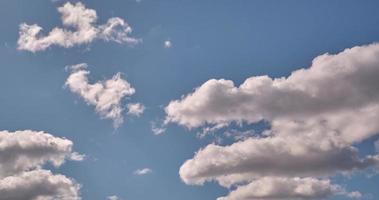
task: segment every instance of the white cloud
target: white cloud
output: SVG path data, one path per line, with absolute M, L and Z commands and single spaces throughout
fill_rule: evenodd
M 23 131 L 18 131 L 12 132 L 4 131 L 0 131 L 0 172 L 0 177 L 2 177 L 28 170 L 39 168 L 41 168 L 47 161 L 57 167 L 58 167 L 64 163 L 66 159 L 71 159 L 73 155 L 78 161 L 80 154 L 73 152 L 72 149 L 73 144 L 69 139 L 55 137 L 47 133 L 28 130 Z
M 114 195 L 110 196 L 108 196 L 107 199 L 110 200 L 119 200 L 120 198 L 118 196 Z
M 366 46 L 355 47 L 334 55 L 324 54 L 314 59 L 310 68 L 297 70 L 287 77 L 273 79 L 267 76 L 250 77 L 237 88 L 232 81 L 223 79 L 217 80 L 213 79 L 208 81 L 191 93 L 179 100 L 171 101 L 166 108 L 167 122 L 174 122 L 192 128 L 206 125 L 245 121 L 253 124 L 263 119 L 271 121 L 279 119 L 303 120 L 309 118 L 331 120 L 337 115 L 349 114 L 354 111 L 369 113 L 377 111 L 379 106 L 379 80 L 377 76 L 379 72 L 379 43 Z M 364 131 L 369 136 L 379 129 L 378 125 L 369 125 Z M 366 121 L 378 120 L 379 115 L 369 114 Z M 342 125 L 336 124 L 336 128 L 340 129 Z M 352 125 L 360 126 L 361 121 Z
M 135 89 L 125 80 L 121 78 L 121 74 L 119 72 L 110 79 L 92 84 L 90 84 L 87 76 L 90 72 L 86 69 L 88 64 L 83 63 L 69 67 L 71 73 L 68 78 L 65 84 L 72 92 L 77 94 L 81 96 L 89 105 L 95 105 L 95 110 L 99 113 L 101 117 L 108 119 L 112 119 L 116 128 L 123 123 L 123 116 L 122 114 L 124 109 L 122 105 L 122 101 L 125 97 L 133 95 L 135 93 Z
M 165 132 L 166 130 L 166 128 L 162 125 L 158 125 L 157 122 L 151 122 L 151 129 L 154 134 L 155 135 L 159 135 Z
M 132 115 L 139 116 L 144 112 L 145 108 L 145 106 L 140 103 L 129 103 L 127 106 L 128 110 L 128 114 Z
M 226 187 L 266 176 L 295 177 L 299 176 L 302 177 L 312 176 L 321 177 L 332 175 L 339 172 L 345 172 L 379 166 L 379 156 L 368 156 L 362 159 L 358 155 L 358 150 L 350 146 L 340 146 L 332 141 L 323 141 L 315 142 L 315 139 L 307 136 L 284 137 L 274 136 L 276 137 L 258 138 L 250 138 L 243 141 L 237 142 L 229 146 L 222 146 L 211 144 L 202 149 L 191 159 L 186 161 L 180 168 L 180 175 L 183 181 L 188 184 L 202 184 L 206 181 L 216 180 L 222 185 Z
M 63 175 L 53 175 L 50 171 L 46 170 L 33 170 L 10 176 L 0 179 L 0 200 L 65 200 L 80 200 L 80 192 L 79 194 L 80 185 L 73 180 Z
M 167 48 L 171 48 L 172 46 L 172 42 L 170 40 L 166 40 L 164 43 L 164 47 Z
M 80 200 L 80 185 L 72 179 L 60 174 L 52 174 L 51 171 L 42 169 L 46 163 L 50 163 L 57 167 L 62 165 L 66 159 L 77 160 L 82 160 L 84 156 L 72 151 L 73 142 L 64 138 L 55 137 L 47 133 L 28 130 L 11 132 L 7 131 L 0 131 L 0 200 Z
M 134 173 L 136 175 L 145 175 L 149 174 L 153 172 L 150 168 L 145 168 L 141 169 L 137 169 Z
M 345 190 L 338 185 L 331 184 L 329 180 L 320 180 L 312 178 L 286 178 L 270 177 L 266 177 L 261 179 L 255 180 L 250 183 L 246 185 L 240 186 L 225 197 L 221 197 L 216 200 L 280 200 L 290 200 L 321 199 L 325 199 L 332 196 L 337 195 L 341 195 L 350 196 L 350 193 L 346 193 Z M 353 194 L 359 194 L 357 191 Z
M 270 124 L 270 129 L 265 131 L 264 135 L 251 137 L 228 146 L 223 146 L 211 144 L 199 150 L 193 158 L 186 161 L 180 168 L 180 175 L 183 181 L 188 184 L 202 184 L 207 181 L 216 181 L 224 187 L 230 187 L 237 184 L 243 188 L 249 183 L 254 184 L 254 180 L 269 177 L 282 177 L 286 178 L 301 177 L 321 178 L 335 175 L 336 173 L 351 172 L 372 167 L 379 167 L 379 155 L 371 155 L 360 157 L 357 148 L 352 146 L 379 133 L 379 78 L 379 43 L 363 46 L 354 47 L 334 55 L 326 54 L 316 57 L 309 68 L 294 71 L 290 76 L 274 79 L 267 76 L 250 77 L 237 88 L 231 80 L 209 80 L 189 94 L 184 96 L 180 100 L 171 101 L 165 109 L 167 114 L 166 123 L 176 123 L 189 128 L 201 128 L 205 130 L 228 126 L 231 122 L 252 124 L 265 120 Z M 273 199 L 289 199 L 284 194 Z M 346 196 L 359 197 L 358 193 L 350 193 Z M 235 196 L 242 191 L 237 189 L 239 192 L 231 193 Z
M 30 25 L 23 23 L 20 26 L 18 44 L 18 49 L 25 50 L 33 52 L 45 50 L 51 46 L 55 45 L 67 48 L 77 45 L 87 44 L 96 39 L 101 39 L 107 41 L 114 41 L 119 43 L 136 44 L 141 41 L 131 37 L 129 35 L 132 31 L 131 27 L 121 18 L 116 17 L 108 19 L 107 23 L 102 25 L 96 25 L 97 15 L 95 10 L 86 8 L 85 5 L 79 2 L 75 4 L 68 2 L 58 8 L 58 12 L 61 14 L 61 18 L 64 28 L 54 27 L 48 35 L 44 36 L 42 33 L 43 28 L 36 24 Z M 75 28 L 75 31 L 70 30 Z
M 85 159 L 86 157 L 87 156 L 83 154 L 79 154 L 78 152 L 73 152 L 70 156 L 70 160 L 77 161 L 81 161 Z

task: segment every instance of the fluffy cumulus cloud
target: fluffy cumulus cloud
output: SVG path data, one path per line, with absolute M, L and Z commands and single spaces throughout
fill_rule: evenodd
M 360 192 L 354 192 L 348 193 L 342 188 L 338 185 L 334 185 L 328 180 L 320 180 L 312 178 L 286 178 L 268 177 L 267 177 L 253 181 L 247 185 L 242 186 L 237 189 L 233 191 L 227 196 L 218 198 L 217 200 L 249 200 L 253 199 L 262 200 L 279 200 L 316 199 L 324 199 L 334 195 L 344 195 L 350 197 L 360 197 Z
M 79 193 L 80 185 L 73 180 L 63 175 L 55 175 L 50 172 L 51 171 L 45 170 L 26 171 L 16 175 L 6 177 L 0 180 L 0 200 L 57 200 L 80 200 Z
M 72 150 L 73 143 L 69 140 L 64 138 L 55 137 L 47 133 L 27 130 L 13 132 L 5 131 L 0 131 L 0 200 L 7 200 L 11 199 L 18 200 L 80 200 L 80 185 L 72 179 L 60 174 L 53 174 L 51 171 L 42 169 L 46 163 L 50 163 L 57 167 L 61 166 L 67 159 L 80 160 L 84 157 Z
M 326 54 L 316 57 L 309 68 L 294 71 L 288 77 L 272 78 L 265 76 L 250 77 L 238 87 L 231 80 L 209 80 L 189 94 L 178 100 L 171 101 L 165 109 L 167 114 L 166 123 L 175 123 L 191 128 L 213 129 L 219 127 L 224 127 L 233 122 L 253 124 L 264 120 L 270 124 L 270 128 L 262 135 L 249 138 L 227 146 L 211 144 L 199 150 L 193 158 L 186 161 L 180 169 L 180 176 L 186 184 L 202 184 L 206 181 L 214 180 L 226 187 L 238 184 L 238 188 L 225 199 L 312 199 L 325 192 L 315 191 L 308 196 L 288 191 L 278 196 L 273 189 L 271 194 L 266 194 L 263 198 L 247 192 L 250 184 L 256 187 L 260 180 L 269 181 L 265 177 L 287 178 L 300 177 L 324 178 L 339 173 L 347 173 L 369 168 L 377 168 L 379 164 L 379 155 L 359 156 L 358 149 L 352 146 L 379 133 L 379 78 L 379 44 L 353 47 L 334 55 Z M 299 180 L 295 183 L 306 185 L 309 179 L 305 182 Z M 349 197 L 359 196 L 350 193 L 345 193 Z M 251 183 L 243 186 L 239 184 Z
M 85 5 L 79 2 L 75 4 L 68 2 L 58 8 L 64 28 L 55 27 L 45 36 L 42 32 L 43 28 L 36 24 L 29 25 L 23 22 L 20 26 L 18 44 L 18 49 L 34 52 L 46 50 L 48 48 L 53 45 L 60 46 L 67 48 L 72 47 L 76 45 L 87 44 L 97 39 L 108 41 L 114 41 L 119 43 L 136 44 L 141 40 L 129 36 L 133 29 L 123 19 L 116 17 L 110 18 L 104 25 L 97 25 L 96 22 L 98 17 L 95 10 L 86 8 Z
M 101 117 L 114 120 L 114 126 L 117 127 L 123 122 L 123 111 L 124 109 L 122 101 L 125 97 L 133 95 L 135 93 L 135 89 L 128 82 L 122 78 L 119 72 L 110 79 L 98 82 L 93 84 L 89 83 L 88 76 L 90 72 L 87 69 L 87 64 L 84 63 L 68 67 L 71 72 L 65 84 L 72 92 L 77 94 L 81 96 L 88 104 L 95 106 L 95 110 L 99 113 Z M 144 108 L 142 104 L 129 104 L 128 106 L 130 114 L 138 115 L 142 114 Z
M 55 137 L 47 133 L 28 130 L 23 131 L 18 131 L 12 132 L 4 131 L 0 131 L 0 175 L 1 177 L 36 168 L 41 168 L 43 164 L 48 162 L 57 167 L 63 164 L 66 159 L 74 158 L 74 160 L 80 160 L 81 155 L 72 151 L 73 143 L 69 139 Z
M 180 169 L 180 175 L 184 182 L 188 184 L 203 184 L 205 181 L 216 180 L 222 185 L 228 187 L 232 185 L 262 177 L 269 176 L 278 176 L 285 177 L 300 176 L 304 177 L 309 176 L 324 176 L 331 175 L 337 172 L 348 172 L 353 170 L 364 169 L 379 164 L 379 156 L 368 156 L 364 158 L 359 158 L 357 150 L 350 146 L 344 146 L 338 147 L 331 143 L 322 141 L 318 143 L 311 139 L 305 139 L 301 137 L 295 138 L 284 138 L 278 137 L 258 138 L 252 138 L 226 146 L 221 146 L 212 144 L 199 151 L 194 158 L 185 162 Z
M 245 186 L 240 187 L 236 190 L 232 192 L 226 197 L 217 198 L 220 200 L 238 200 L 261 199 L 279 199 L 277 198 L 286 199 L 313 198 L 323 199 L 331 195 L 336 193 L 338 190 L 338 186 L 334 186 L 330 184 L 330 181 L 322 181 L 309 178 L 302 179 L 298 178 L 289 179 L 287 178 L 273 178 L 267 177 L 252 182 Z

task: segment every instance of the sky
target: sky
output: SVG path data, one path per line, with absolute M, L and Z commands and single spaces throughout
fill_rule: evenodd
M 0 200 L 140 200 L 147 199 L 170 200 L 291 200 L 328 199 L 332 200 L 359 199 L 375 200 L 379 195 L 379 78 L 379 25 L 378 1 L 333 0 L 287 1 L 257 0 L 201 0 L 111 0 L 105 1 L 23 0 L 2 0 L 0 6 L 0 86 Z

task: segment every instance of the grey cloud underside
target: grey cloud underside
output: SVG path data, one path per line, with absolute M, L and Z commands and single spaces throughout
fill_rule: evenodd
M 11 132 L 7 131 L 0 131 L 0 200 L 80 200 L 80 185 L 73 180 L 63 175 L 57 174 L 52 174 L 51 171 L 42 169 L 46 163 L 51 163 L 55 167 L 59 167 L 67 160 L 82 160 L 84 156 L 72 151 L 73 144 L 70 140 L 63 138 L 55 137 L 48 133 L 29 130 Z
M 279 195 L 272 198 L 267 193 L 267 198 L 255 197 L 253 191 L 246 195 L 246 183 L 252 183 L 266 177 L 286 178 L 300 177 L 326 178 L 337 173 L 352 172 L 369 168 L 377 168 L 379 164 L 379 155 L 371 155 L 360 157 L 358 151 L 353 145 L 358 143 L 379 133 L 379 76 L 379 44 L 374 43 L 370 45 L 353 47 L 334 55 L 326 54 L 316 57 L 309 68 L 294 71 L 288 77 L 272 78 L 266 76 L 250 77 L 237 88 L 231 80 L 209 80 L 189 94 L 178 100 L 171 101 L 165 109 L 167 114 L 166 123 L 176 123 L 189 128 L 196 128 L 200 127 L 206 130 L 215 127 L 222 127 L 233 122 L 241 122 L 254 123 L 264 120 L 270 123 L 271 127 L 262 137 L 254 137 L 226 146 L 211 144 L 199 150 L 193 158 L 186 161 L 180 168 L 180 175 L 183 181 L 188 184 L 202 184 L 207 181 L 215 180 L 221 185 L 227 187 L 238 184 L 236 190 L 230 193 L 231 197 L 225 199 L 241 200 L 250 199 L 317 199 L 317 195 L 306 197 L 289 197 Z M 245 196 L 238 194 L 243 192 Z
M 32 171 L 23 172 L 19 174 L 7 177 L 0 179 L 0 200 L 80 200 L 79 193 L 80 185 L 73 180 L 62 175 L 53 175 L 50 171 L 44 170 L 36 170 Z
M 331 196 L 340 194 L 343 195 L 347 193 L 340 186 L 331 184 L 329 180 L 320 180 L 312 178 L 279 178 L 267 177 L 253 181 L 247 185 L 239 187 L 237 190 L 233 191 L 227 196 L 218 198 L 217 200 L 249 200 L 253 199 L 262 200 L 290 200 L 313 199 L 323 199 L 327 198 Z
M 180 169 L 180 174 L 183 181 L 189 184 L 202 184 L 206 181 L 216 180 L 222 185 L 227 186 L 261 177 L 270 176 L 292 177 L 297 176 L 305 177 L 309 176 L 324 177 L 339 172 L 348 172 L 368 168 L 379 164 L 379 156 L 368 156 L 364 158 L 359 158 L 357 149 L 350 147 L 327 147 L 323 149 L 318 146 L 311 141 L 305 141 L 287 142 L 292 138 L 284 139 L 273 138 L 255 139 L 251 138 L 225 147 L 212 144 L 201 150 L 196 154 L 194 158 L 185 162 Z
M 39 132 L 28 130 L 23 131 L 10 132 L 6 131 L 0 131 L 0 177 L 17 173 L 35 168 L 39 168 L 45 163 L 49 162 L 57 167 L 63 164 L 65 160 L 70 158 L 73 153 L 72 149 L 73 143 L 69 140 L 63 138 L 59 138 L 43 132 Z
M 43 35 L 42 32 L 43 28 L 36 24 L 29 25 L 25 23 L 20 24 L 18 44 L 18 49 L 30 51 L 32 52 L 43 51 L 54 45 L 69 48 L 78 45 L 87 44 L 97 39 L 108 41 L 113 41 L 119 43 L 126 43 L 132 45 L 139 43 L 141 40 L 129 36 L 133 29 L 123 19 L 116 17 L 110 18 L 104 25 L 97 25 L 96 22 L 98 17 L 96 11 L 85 7 L 85 5 L 79 2 L 75 4 L 68 2 L 58 8 L 58 11 L 61 15 L 61 17 L 64 28 L 54 27 L 47 35 Z M 76 29 L 73 31 L 70 29 Z

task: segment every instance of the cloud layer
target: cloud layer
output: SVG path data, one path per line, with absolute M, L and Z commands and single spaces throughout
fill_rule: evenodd
M 84 156 L 72 151 L 73 142 L 64 138 L 55 137 L 48 133 L 26 130 L 13 132 L 5 131 L 0 131 L 0 200 L 53 200 L 57 199 L 62 200 L 80 200 L 80 185 L 72 179 L 60 174 L 52 174 L 51 171 L 42 169 L 46 163 L 50 163 L 57 167 L 61 166 L 67 159 L 80 160 Z
M 20 24 L 18 44 L 18 49 L 25 50 L 33 52 L 42 51 L 54 45 L 69 48 L 78 45 L 87 44 L 97 39 L 108 41 L 114 41 L 118 43 L 126 43 L 132 45 L 137 44 L 140 40 L 129 36 L 133 29 L 123 19 L 116 17 L 110 18 L 104 25 L 96 25 L 97 18 L 98 18 L 95 10 L 86 8 L 85 5 L 79 2 L 75 4 L 68 2 L 58 8 L 64 28 L 55 27 L 50 31 L 48 35 L 42 35 L 43 28 L 36 24 L 29 25 L 25 23 Z
M 99 113 L 101 117 L 114 120 L 114 126 L 117 127 L 123 122 L 123 115 L 122 115 L 124 108 L 122 104 L 122 99 L 135 93 L 135 89 L 128 82 L 122 78 L 120 73 L 118 73 L 108 80 L 98 82 L 93 84 L 89 83 L 88 77 L 87 77 L 90 72 L 87 69 L 87 64 L 83 63 L 69 67 L 71 73 L 66 81 L 65 85 L 68 86 L 71 91 L 79 95 L 89 104 L 95 106 L 95 110 Z M 132 104 L 132 106 L 128 106 L 131 113 L 135 115 L 139 115 L 143 113 L 142 104 Z
M 180 175 L 183 181 L 188 184 L 202 184 L 206 181 L 216 180 L 222 186 L 229 187 L 238 184 L 237 189 L 225 198 L 234 200 L 255 199 L 308 199 L 317 198 L 323 191 L 314 191 L 313 195 L 296 197 L 294 193 L 275 196 L 275 192 L 265 195 L 268 197 L 260 197 L 249 194 L 249 199 L 245 195 L 248 185 L 239 185 L 247 182 L 257 187 L 258 181 L 267 177 L 284 178 L 301 177 L 324 178 L 339 173 L 351 172 L 368 168 L 375 168 L 379 166 L 379 155 L 359 156 L 358 151 L 353 145 L 358 143 L 379 133 L 379 78 L 379 43 L 370 45 L 353 47 L 334 55 L 326 54 L 316 57 L 309 68 L 293 71 L 289 77 L 273 78 L 266 76 L 250 77 L 237 88 L 231 80 L 209 80 L 189 94 L 178 100 L 171 101 L 165 109 L 167 114 L 166 123 L 176 123 L 189 128 L 202 128 L 206 130 L 227 126 L 232 122 L 253 124 L 265 120 L 271 125 L 270 129 L 265 131 L 263 135 L 246 139 L 228 146 L 211 144 L 198 151 L 194 157 L 186 161 L 180 168 Z

